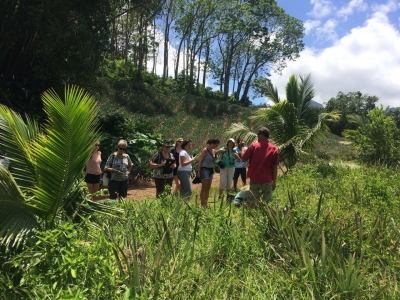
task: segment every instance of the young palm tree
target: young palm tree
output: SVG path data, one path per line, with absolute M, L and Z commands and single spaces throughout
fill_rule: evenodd
M 33 234 L 34 229 L 43 229 L 52 226 L 58 214 L 72 204 L 82 200 L 81 187 L 81 172 L 88 158 L 98 137 L 98 109 L 93 98 L 82 90 L 76 87 L 66 87 L 63 101 L 52 89 L 42 94 L 42 98 L 47 116 L 47 122 L 41 127 L 28 117 L 23 118 L 5 106 L 0 105 L 0 151 L 6 154 L 10 161 L 9 171 L 0 166 L 0 245 L 17 246 L 29 236 Z
M 336 112 L 326 113 L 321 113 L 315 126 L 311 128 L 305 125 L 303 118 L 314 96 L 314 85 L 311 80 L 311 75 L 304 77 L 292 74 L 286 86 L 286 100 L 280 100 L 276 86 L 275 88 L 269 80 L 261 89 L 265 96 L 274 103 L 271 107 L 258 109 L 250 119 L 254 128 L 263 126 L 267 126 L 271 132 L 270 140 L 279 147 L 280 162 L 284 164 L 287 170 L 295 165 L 299 156 L 304 152 L 313 148 L 317 140 L 322 140 L 325 138 L 324 131 L 330 131 L 325 122 L 338 120 L 340 115 Z M 244 125 L 235 123 L 229 127 L 227 134 L 235 137 L 242 136 L 249 143 L 256 141 L 257 136 L 253 133 Z

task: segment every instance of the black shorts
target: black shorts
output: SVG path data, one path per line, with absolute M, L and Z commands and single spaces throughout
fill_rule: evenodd
M 234 176 L 233 178 L 234 180 L 238 180 L 239 176 L 241 176 L 242 181 L 246 181 L 246 168 L 235 168 Z
M 86 174 L 85 178 L 85 182 L 91 184 L 95 184 L 100 183 L 100 175 L 90 174 Z

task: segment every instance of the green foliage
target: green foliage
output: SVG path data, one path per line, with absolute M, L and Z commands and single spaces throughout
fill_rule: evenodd
M 400 110 L 399 108 L 395 108 L 395 109 L 386 110 L 386 115 L 392 118 L 396 125 L 396 127 L 400 129 Z
M 259 86 L 260 91 L 264 93 L 274 104 L 270 107 L 257 109 L 251 119 L 254 130 L 262 126 L 267 126 L 270 131 L 270 139 L 279 149 L 280 162 L 283 163 L 286 169 L 292 168 L 297 162 L 301 154 L 314 148 L 317 141 L 323 141 L 325 138 L 324 132 L 329 131 L 326 123 L 336 121 L 339 116 L 336 112 L 328 113 L 321 113 L 318 117 L 318 121 L 314 127 L 308 127 L 303 119 L 309 109 L 310 102 L 314 96 L 313 84 L 310 75 L 305 77 L 293 75 L 290 77 L 286 87 L 286 100 L 280 100 L 276 87 L 269 81 L 264 85 Z M 233 123 L 226 134 L 236 137 L 243 136 L 248 143 L 256 141 L 257 136 L 242 124 Z
M 47 228 L 53 226 L 56 219 L 64 209 L 85 200 L 80 187 L 81 172 L 92 150 L 98 134 L 97 126 L 98 122 L 97 116 L 98 109 L 92 97 L 81 89 L 74 87 L 66 87 L 63 100 L 52 89 L 43 94 L 44 109 L 48 118 L 40 132 L 35 122 L 28 119 L 25 123 L 22 117 L 4 106 L 0 106 L 0 148 L 2 152 L 6 152 L 10 160 L 10 171 L 0 167 L 0 244 L 15 247 L 24 242 L 26 238 L 32 236 L 34 228 Z M 77 205 L 73 216 L 78 213 L 80 205 Z
M 361 117 L 365 117 L 371 110 L 375 108 L 375 104 L 379 99 L 375 96 L 370 96 L 366 94 L 363 95 L 360 91 L 356 92 L 352 92 L 345 94 L 339 92 L 335 98 L 331 98 L 326 104 L 325 108 L 325 112 L 339 111 L 341 115 L 340 120 L 336 123 L 329 124 L 329 127 L 334 134 L 341 136 L 343 131 L 347 129 L 353 130 L 357 127 L 348 119 L 348 115 L 357 115 Z
M 108 0 L 80 1 L 47 1 L 5 0 L 0 3 L 0 47 L 3 51 L 0 55 L 0 73 L 2 77 L 0 88 L 2 92 L 0 103 L 5 104 L 19 112 L 28 112 L 36 116 L 43 116 L 40 94 L 51 87 L 61 92 L 64 83 L 77 84 L 88 87 L 94 78 L 95 73 L 109 44 L 109 28 L 108 19 L 110 12 L 110 6 Z
M 398 299 L 400 250 L 398 241 L 400 237 L 397 225 L 400 221 L 397 211 L 399 203 L 399 173 L 395 170 L 322 163 L 295 167 L 279 179 L 272 206 L 254 210 L 243 207 L 239 209 L 214 200 L 210 209 L 204 209 L 195 203 L 187 203 L 171 195 L 165 195 L 162 199 L 113 203 L 125 212 L 119 217 L 95 215 L 100 226 L 93 226 L 88 218 L 78 225 L 59 223 L 51 230 L 39 232 L 37 242 L 17 255 L 0 255 L 3 262 L 0 278 L 5 284 L 0 285 L 0 295 L 6 295 L 8 299 L 21 298 L 75 298 L 182 299 L 263 299 L 267 293 L 271 299 L 326 299 L 330 298 L 353 299 Z
M 399 149 L 400 144 L 399 140 L 400 136 L 400 131 L 396 126 L 392 118 L 386 117 L 383 108 L 376 108 L 369 112 L 367 116 L 368 119 L 365 123 L 357 122 L 358 128 L 355 130 L 346 130 L 342 133 L 354 142 L 354 147 L 360 159 L 369 164 L 397 164 L 400 158 Z

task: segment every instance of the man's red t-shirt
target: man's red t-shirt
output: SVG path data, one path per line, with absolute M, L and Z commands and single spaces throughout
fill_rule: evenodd
M 279 161 L 278 152 L 278 148 L 267 140 L 262 141 L 253 143 L 248 148 L 242 156 L 242 160 L 249 160 L 247 177 L 248 176 L 252 182 L 257 183 L 265 183 L 272 182 L 273 178 L 273 171 L 274 167 L 278 165 Z

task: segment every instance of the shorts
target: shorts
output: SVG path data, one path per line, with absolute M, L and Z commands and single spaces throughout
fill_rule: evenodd
M 95 184 L 100 183 L 100 175 L 90 174 L 86 174 L 85 178 L 85 182 L 91 184 Z
M 200 177 L 202 179 L 213 179 L 214 175 L 214 169 L 212 168 L 203 167 L 201 168 Z

